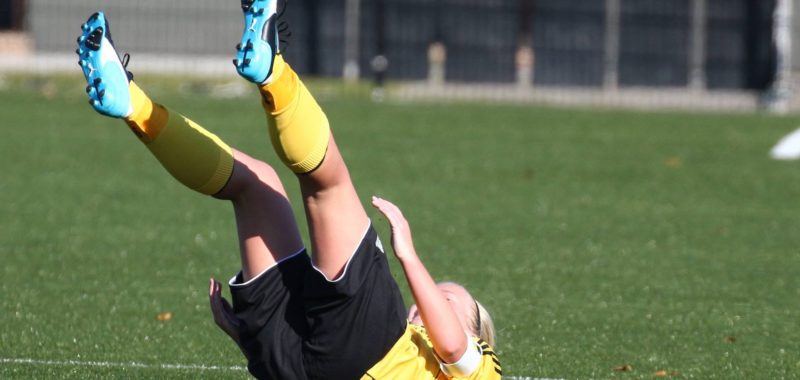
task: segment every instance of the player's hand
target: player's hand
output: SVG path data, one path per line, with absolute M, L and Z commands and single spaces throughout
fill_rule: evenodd
M 398 259 L 402 261 L 406 259 L 417 257 L 413 244 L 410 227 L 406 219 L 398 207 L 389 201 L 373 196 L 372 199 L 372 205 L 380 211 L 387 219 L 391 226 L 392 238 L 392 246 Z
M 409 309 L 407 319 L 410 323 L 420 326 L 424 325 L 424 324 L 419 313 L 419 312 L 418 308 L 416 304 L 413 304 Z
M 221 296 L 221 284 L 212 277 L 209 282 L 209 297 L 212 314 L 216 324 L 237 343 L 239 342 L 239 331 L 241 324 L 234 314 L 230 303 Z

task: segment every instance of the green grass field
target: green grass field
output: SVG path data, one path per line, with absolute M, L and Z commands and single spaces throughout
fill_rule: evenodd
M 467 104 L 374 104 L 358 93 L 312 86 L 329 117 L 363 200 L 376 193 L 399 204 L 411 222 L 417 248 L 436 279 L 463 282 L 494 313 L 504 374 L 524 378 L 607 379 L 651 379 L 661 370 L 675 378 L 718 379 L 800 379 L 800 164 L 771 161 L 766 152 L 780 137 L 799 126 L 795 118 L 758 115 L 644 113 Z M 86 103 L 82 84 L 75 78 L 50 81 L 39 78 L 7 78 L 0 94 L 0 215 L 0 284 L 0 378 L 26 379 L 41 378 L 248 378 L 239 352 L 213 324 L 207 304 L 207 277 L 226 279 L 239 269 L 231 206 L 184 189 L 166 173 L 121 122 L 97 116 Z M 177 87 L 177 81 L 143 77 L 138 82 L 156 98 L 211 130 L 234 146 L 276 165 L 257 98 L 216 99 L 194 86 Z M 298 194 L 295 180 L 280 167 L 290 194 Z M 386 223 L 370 210 L 387 242 Z M 167 322 L 156 319 L 163 312 L 173 313 Z

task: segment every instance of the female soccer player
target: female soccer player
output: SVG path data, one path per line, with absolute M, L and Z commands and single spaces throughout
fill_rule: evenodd
M 406 315 L 398 286 L 390 274 L 384 249 L 357 195 L 324 113 L 290 66 L 284 62 L 278 48 L 277 15 L 275 0 L 242 0 L 246 26 L 234 62 L 239 75 L 257 85 L 266 114 L 271 141 L 280 159 L 297 175 L 310 233 L 311 257 L 307 255 L 285 190 L 272 167 L 232 148 L 194 122 L 150 100 L 134 81 L 114 48 L 105 15 L 99 11 L 83 24 L 77 47 L 91 105 L 101 114 L 122 119 L 173 177 L 191 189 L 233 203 L 239 240 L 242 270 L 230 280 L 233 306 L 221 297 L 221 285 L 211 278 L 209 296 L 215 323 L 235 341 L 248 360 L 248 370 L 257 378 L 284 379 L 445 379 L 449 378 L 500 379 L 500 364 L 492 349 L 493 329 L 488 313 L 463 287 L 452 283 L 435 283 L 416 254 L 407 221 L 395 204 L 373 196 L 372 205 L 388 219 L 392 230 L 392 247 L 402 266 L 416 304 Z

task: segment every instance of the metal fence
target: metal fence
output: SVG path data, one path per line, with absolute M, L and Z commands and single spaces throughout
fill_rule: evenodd
M 788 89 L 788 75 L 779 75 L 788 69 L 789 50 L 779 48 L 780 10 L 791 12 L 793 0 L 291 0 L 284 16 L 293 33 L 285 54 L 298 72 L 320 76 L 370 79 L 395 83 L 404 97 L 423 96 L 467 98 L 476 91 L 501 100 L 537 101 L 551 97 L 557 104 L 561 98 L 596 99 L 588 103 L 612 104 L 647 93 L 648 105 L 658 106 L 660 95 L 665 106 L 677 105 L 671 94 L 687 100 L 687 94 L 711 104 L 707 107 L 753 108 L 780 82 Z M 242 26 L 238 0 L 190 0 L 175 2 L 155 0 L 5 0 L 0 10 L 0 72 L 25 69 L 58 70 L 67 65 L 79 24 L 97 8 L 108 12 L 118 48 L 144 60 L 140 69 L 231 74 L 230 60 Z M 158 62 L 169 56 L 169 64 Z

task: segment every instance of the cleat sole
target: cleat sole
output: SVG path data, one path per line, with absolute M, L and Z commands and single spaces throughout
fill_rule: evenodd
M 99 12 L 91 16 L 82 28 L 83 32 L 77 40 L 78 46 L 76 52 L 79 57 L 79 64 L 82 68 L 84 76 L 87 82 L 86 91 L 89 98 L 89 104 L 98 112 L 105 115 L 120 118 L 131 114 L 132 108 L 129 90 L 129 81 L 131 76 L 113 45 L 108 27 L 108 23 L 103 14 Z
M 272 62 L 275 55 L 279 53 L 277 34 L 277 11 L 276 6 L 277 0 L 241 0 L 244 17 L 244 29 L 240 41 L 237 45 L 236 61 L 234 61 L 238 74 L 251 82 L 258 84 L 265 83 L 272 74 Z

